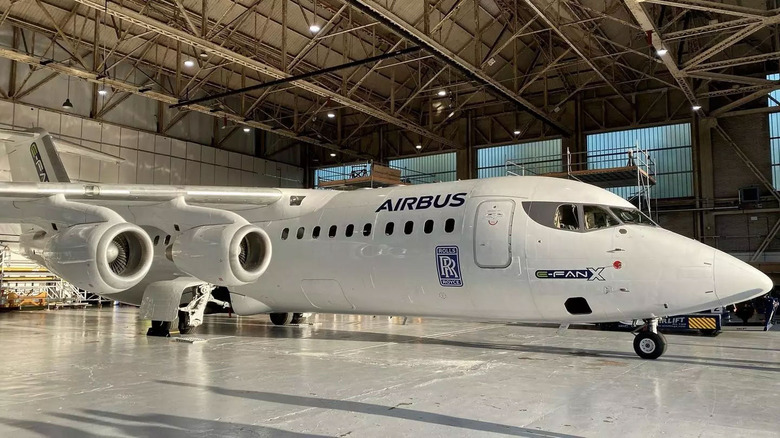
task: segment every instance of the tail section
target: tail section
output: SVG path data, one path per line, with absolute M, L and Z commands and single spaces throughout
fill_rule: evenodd
M 13 182 L 70 182 L 65 168 L 56 149 L 52 138 L 47 131 L 41 128 L 31 128 L 25 131 L 0 131 L 0 141 L 4 141 L 9 160 L 11 174 Z

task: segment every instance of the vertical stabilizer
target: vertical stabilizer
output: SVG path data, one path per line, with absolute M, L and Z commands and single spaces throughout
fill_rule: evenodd
M 3 133 L 6 138 L 6 150 L 8 154 L 12 181 L 17 182 L 70 182 L 69 178 L 51 137 L 47 131 L 41 128 L 31 128 L 27 130 L 10 133 Z

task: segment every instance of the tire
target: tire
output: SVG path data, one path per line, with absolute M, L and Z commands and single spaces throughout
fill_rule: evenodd
M 644 359 L 656 359 L 662 355 L 665 351 L 667 343 L 663 335 L 647 331 L 640 331 L 635 337 L 633 344 L 636 354 Z
M 305 319 L 302 313 L 293 313 L 293 316 L 291 320 L 291 324 L 301 324 Z
M 153 319 L 151 326 L 147 332 L 147 336 L 156 337 L 170 337 L 170 331 L 171 321 L 154 321 Z
M 294 314 L 292 313 L 270 313 L 269 316 L 272 323 L 277 326 L 284 326 L 288 325 L 292 322 Z
M 703 335 L 708 336 L 715 336 L 718 332 L 717 330 L 713 329 L 700 329 L 700 333 Z
M 180 311 L 178 313 L 178 330 L 181 335 L 187 335 L 195 333 L 197 327 L 190 326 L 190 316 L 188 312 Z

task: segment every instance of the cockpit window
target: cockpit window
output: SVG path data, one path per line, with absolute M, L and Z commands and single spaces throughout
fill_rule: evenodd
M 583 206 L 584 212 L 584 219 L 585 229 L 592 230 L 606 228 L 620 225 L 619 221 L 612 216 L 608 211 L 601 207 L 589 205 Z
M 625 224 L 640 224 L 654 226 L 656 225 L 652 220 L 638 210 L 636 209 L 629 209 L 617 207 L 611 207 L 612 212 Z
M 573 204 L 561 204 L 556 210 L 553 223 L 555 228 L 570 230 L 579 230 L 579 221 L 577 209 L 577 206 Z

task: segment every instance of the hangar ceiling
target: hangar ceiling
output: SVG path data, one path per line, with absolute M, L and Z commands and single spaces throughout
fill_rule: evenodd
M 0 47 L 0 57 L 33 66 L 22 79 L 12 66 L 10 82 L 0 84 L 0 97 L 17 100 L 60 73 L 92 82 L 91 116 L 99 119 L 134 94 L 158 101 L 157 130 L 162 134 L 193 112 L 207 113 L 233 132 L 246 125 L 274 133 L 270 138 L 293 139 L 285 148 L 303 144 L 320 163 L 358 158 L 383 158 L 457 149 L 470 145 L 511 143 L 523 138 L 537 138 L 689 119 L 697 106 L 699 115 L 719 117 L 765 105 L 768 92 L 780 88 L 779 82 L 766 79 L 767 72 L 778 72 L 780 14 L 775 0 L 460 0 L 169 0 L 154 1 L 40 0 L 1 0 L 0 30 L 11 42 Z M 269 82 L 277 81 L 276 85 L 196 103 L 189 101 Z M 356 65 L 360 60 L 397 52 L 379 61 Z M 107 97 L 97 93 L 110 87 Z

